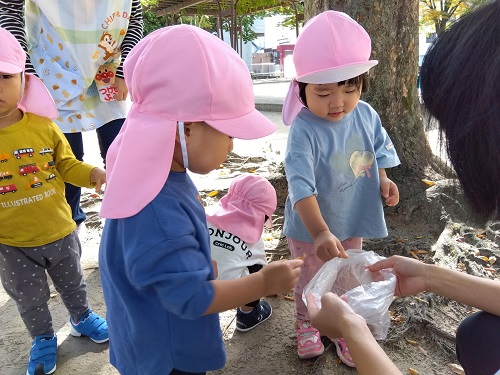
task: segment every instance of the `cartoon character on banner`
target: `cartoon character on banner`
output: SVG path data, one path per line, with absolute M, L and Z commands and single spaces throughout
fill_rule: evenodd
M 98 90 L 100 100 L 103 102 L 108 102 L 116 100 L 118 91 L 115 85 L 115 80 L 117 65 L 114 63 L 108 63 L 99 67 L 94 79 Z

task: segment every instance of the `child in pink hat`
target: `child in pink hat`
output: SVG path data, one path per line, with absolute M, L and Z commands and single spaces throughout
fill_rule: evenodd
M 271 222 L 272 215 L 276 209 L 277 205 L 276 191 L 269 181 L 263 177 L 253 174 L 243 174 L 233 180 L 226 195 L 219 200 L 218 204 L 207 208 L 207 217 L 212 259 L 216 261 L 219 280 L 230 280 L 242 277 L 261 270 L 267 263 L 264 243 L 262 237 L 264 225 Z M 236 318 L 236 330 L 243 332 L 249 331 L 268 319 L 272 314 L 272 308 L 267 301 L 258 299 L 238 308 Z
M 369 59 L 371 51 L 370 37 L 362 27 L 346 14 L 334 11 L 326 11 L 309 20 L 297 40 L 293 55 L 297 76 L 291 83 L 283 108 L 283 120 L 286 125 L 292 124 L 289 134 L 284 165 L 289 187 L 289 194 L 286 202 L 284 230 L 292 256 L 306 255 L 304 271 L 295 287 L 297 345 L 299 358 L 310 358 L 322 354 L 324 349 L 319 332 L 310 325 L 310 318 L 302 296 L 303 289 L 325 262 L 335 257 L 347 257 L 344 249 L 362 249 L 362 237 L 387 237 L 381 194 L 388 206 L 395 206 L 400 201 L 397 186 L 386 176 L 385 168 L 395 167 L 400 163 L 392 143 L 381 123 L 379 116 L 369 104 L 360 100 L 361 92 L 365 90 L 367 71 L 378 62 Z M 355 367 L 343 338 L 334 339 L 340 359 L 349 366 Z
M 105 171 L 82 162 L 76 159 L 65 137 L 56 124 L 49 119 L 57 116 L 57 110 L 51 96 L 41 81 L 35 76 L 24 72 L 26 54 L 14 36 L 0 27 L 0 243 L 0 276 L 4 289 L 15 302 L 33 342 L 26 374 L 33 375 L 36 368 L 41 366 L 44 374 L 51 374 L 56 370 L 57 338 L 53 328 L 51 315 L 47 304 L 51 296 L 47 279 L 48 273 L 70 314 L 70 333 L 74 336 L 89 336 L 96 344 L 108 341 L 107 322 L 89 308 L 86 286 L 80 265 L 81 245 L 75 230 L 76 226 L 65 198 L 65 181 L 77 186 L 94 187 L 99 191 L 106 180 Z
M 281 293 L 291 290 L 299 275 L 302 260 L 274 261 L 259 272 L 235 280 L 216 280 L 211 258 L 209 233 L 204 209 L 197 190 L 186 171 L 205 174 L 219 167 L 233 147 L 233 138 L 254 139 L 271 134 L 276 126 L 255 109 L 252 83 L 248 69 L 237 53 L 217 37 L 199 28 L 186 25 L 178 25 L 160 29 L 148 35 L 131 50 L 124 64 L 126 83 L 134 103 L 120 133 L 110 148 L 107 158 L 108 181 L 100 215 L 107 218 L 103 231 L 99 255 L 100 270 L 110 332 L 110 360 L 121 374 L 201 374 L 224 367 L 225 351 L 217 313 L 246 304 L 268 294 Z

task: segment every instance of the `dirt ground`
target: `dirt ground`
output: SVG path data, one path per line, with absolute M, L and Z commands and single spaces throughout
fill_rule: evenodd
M 396 254 L 414 257 L 424 262 L 437 264 L 489 278 L 497 278 L 500 263 L 494 261 L 494 257 L 500 259 L 500 223 L 490 223 L 489 227 L 471 224 L 459 194 L 453 194 L 453 184 L 446 180 L 439 180 L 432 186 L 423 184 L 419 192 L 395 209 L 388 209 L 386 213 L 389 236 L 383 239 L 365 241 L 364 248 L 385 256 Z M 294 302 L 287 296 L 275 296 L 266 298 L 273 307 L 273 315 L 267 322 L 247 333 L 235 332 L 235 310 L 221 314 L 221 323 L 227 351 L 227 363 L 224 369 L 209 373 L 215 375 L 244 375 L 257 374 L 281 375 L 294 374 L 305 375 L 356 374 L 355 370 L 349 368 L 339 362 L 334 346 L 324 337 L 325 353 L 319 357 L 311 360 L 300 360 L 296 354 L 296 342 L 293 326 Z M 469 307 L 423 292 L 419 296 L 395 299 L 390 307 L 391 325 L 388 338 L 379 343 L 404 374 L 415 373 L 426 375 L 445 375 L 460 374 L 454 351 L 455 330 L 459 322 L 473 310 Z M 110 375 L 119 374 L 108 362 L 108 344 L 96 344 L 86 338 L 76 338 L 69 335 L 68 315 L 57 293 L 53 291 L 50 306 L 59 346 L 56 374 L 79 375 L 89 374 Z M 284 199 L 283 181 L 280 175 L 279 152 L 268 145 L 264 152 L 256 150 L 259 156 L 241 156 L 233 154 L 223 168 L 195 181 L 203 187 L 199 193 L 206 204 L 212 204 L 223 195 L 232 177 L 248 171 L 264 175 L 274 182 L 280 202 Z M 31 341 L 19 316 L 15 304 L 2 290 L 0 294 L 0 322 L 3 327 L 0 341 L 1 375 L 20 375 L 25 373 L 28 360 Z M 106 312 L 100 283 L 97 255 L 103 220 L 97 217 L 101 200 L 90 191 L 85 191 L 82 201 L 88 216 L 85 228 L 80 235 L 83 247 L 82 262 L 88 287 L 89 297 L 92 309 L 103 316 Z M 289 257 L 281 232 L 283 212 L 281 207 L 276 213 L 272 230 L 266 232 L 264 237 L 270 261 Z

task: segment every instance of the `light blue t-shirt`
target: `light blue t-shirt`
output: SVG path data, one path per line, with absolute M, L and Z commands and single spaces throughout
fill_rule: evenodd
M 378 172 L 378 168 L 388 168 L 398 166 L 400 162 L 394 147 L 375 110 L 367 102 L 360 101 L 355 109 L 338 122 L 332 122 L 321 118 L 311 113 L 307 108 L 303 108 L 292 124 L 288 138 L 287 149 L 284 164 L 289 187 L 289 194 L 286 201 L 285 212 L 284 234 L 288 237 L 305 242 L 314 242 L 302 222 L 295 208 L 295 203 L 315 194 L 323 217 L 331 232 L 342 241 L 348 238 L 355 237 L 381 238 L 387 236 Z

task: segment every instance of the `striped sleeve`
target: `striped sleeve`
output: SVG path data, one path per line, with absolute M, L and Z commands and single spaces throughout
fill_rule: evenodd
M 123 78 L 123 63 L 131 49 L 142 39 L 143 35 L 143 26 L 144 28 L 142 13 L 142 8 L 140 0 L 132 0 L 132 7 L 129 24 L 127 31 L 121 47 L 121 63 L 116 72 L 117 77 Z
M 25 67 L 27 73 L 37 74 L 31 62 L 28 51 L 25 28 L 24 5 L 24 0 L 0 0 L 0 26 L 12 33 L 20 43 L 26 53 L 26 63 Z

